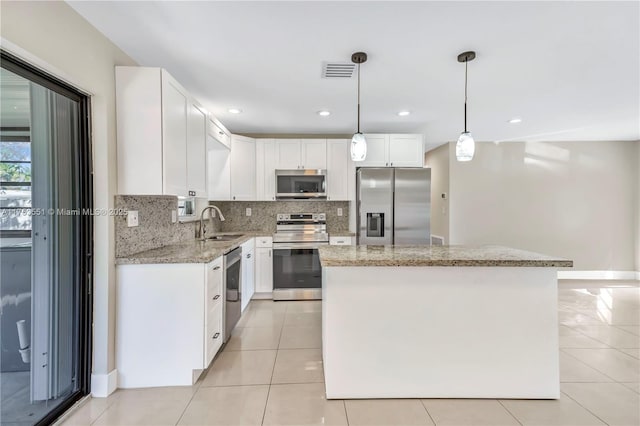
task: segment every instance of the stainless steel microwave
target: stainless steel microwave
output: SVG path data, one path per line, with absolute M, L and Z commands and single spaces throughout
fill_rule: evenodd
M 326 170 L 322 169 L 299 169 L 295 170 L 275 170 L 276 188 L 276 199 L 282 200 L 289 199 L 326 199 Z

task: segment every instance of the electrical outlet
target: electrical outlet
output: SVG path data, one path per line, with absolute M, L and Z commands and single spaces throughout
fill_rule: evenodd
M 343 216 L 343 209 L 341 208 L 337 208 L 337 216 Z
M 171 213 L 171 221 L 172 223 L 176 223 L 177 221 L 177 212 L 176 210 L 172 210 Z
M 127 214 L 127 223 L 128 227 L 135 227 L 139 225 L 138 211 L 133 211 L 129 210 Z
M 250 208 L 246 208 L 245 214 L 247 215 L 245 216 L 251 216 L 252 214 L 252 209 Z

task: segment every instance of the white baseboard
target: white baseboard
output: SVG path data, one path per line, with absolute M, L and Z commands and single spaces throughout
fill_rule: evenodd
M 107 397 L 117 389 L 117 369 L 115 369 L 107 374 L 92 374 L 91 379 L 91 395 L 94 397 Z
M 640 271 L 568 271 L 558 271 L 558 279 L 597 280 L 640 280 Z
M 272 293 L 270 292 L 265 292 L 263 293 L 254 293 L 252 300 L 256 300 L 273 299 Z

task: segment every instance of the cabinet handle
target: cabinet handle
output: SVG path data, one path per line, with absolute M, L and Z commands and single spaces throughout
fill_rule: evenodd
M 346 242 L 343 240 L 337 240 L 336 242 L 339 244 L 343 244 Z
M 392 166 L 393 166 L 393 162 L 389 164 L 391 165 Z
M 220 269 L 220 266 L 216 266 L 212 269 L 215 271 Z
M 247 258 L 251 258 L 251 254 L 247 254 Z
M 215 300 L 219 299 L 220 295 L 217 295 L 213 297 L 213 300 Z
M 212 339 L 217 339 L 219 337 L 220 333 L 218 332 L 216 332 L 212 337 Z
M 220 131 L 218 131 L 219 136 L 220 135 L 224 135 L 224 132 Z
M 237 197 L 233 196 L 233 200 L 237 199 L 235 198 Z

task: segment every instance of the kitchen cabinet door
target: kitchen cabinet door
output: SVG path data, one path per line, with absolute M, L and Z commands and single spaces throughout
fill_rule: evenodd
M 250 240 L 242 244 L 241 287 L 242 285 L 241 306 L 241 311 L 244 311 L 248 305 L 255 292 L 255 272 L 254 239 L 250 239 Z
M 193 195 L 197 197 L 207 197 L 207 192 L 206 183 L 207 179 L 206 172 L 206 137 L 207 133 L 206 129 L 207 117 L 206 113 L 197 105 L 190 101 L 189 108 L 187 135 L 187 164 L 186 168 L 187 176 L 187 188 L 189 195 Z
M 301 142 L 301 156 L 300 163 L 302 169 L 327 169 L 327 142 L 323 139 L 303 139 Z
M 188 93 L 167 73 L 163 69 L 162 76 L 162 85 L 163 149 L 163 193 L 180 196 L 187 196 L 187 175 L 186 171 L 187 163 L 187 120 L 189 101 Z
M 388 166 L 388 135 L 382 134 L 365 134 L 365 138 L 367 143 L 367 153 L 364 161 L 356 162 L 356 167 L 383 167 Z
M 275 200 L 276 188 L 275 171 L 277 167 L 276 148 L 275 140 L 271 139 L 266 139 L 264 142 L 264 173 L 263 177 L 264 185 L 264 190 L 263 199 L 269 201 Z
M 239 200 L 252 201 L 256 199 L 256 170 L 255 141 L 254 139 L 236 135 L 232 135 L 231 144 L 230 162 L 231 174 L 231 200 Z
M 396 167 L 423 167 L 424 161 L 423 136 L 419 134 L 391 134 L 389 137 L 389 166 Z
M 231 189 L 230 182 L 231 178 L 230 163 L 230 152 L 229 148 L 223 145 L 218 141 L 208 137 L 207 144 L 207 177 L 208 200 L 231 200 Z
M 275 141 L 276 145 L 276 169 L 297 169 L 301 168 L 301 154 L 300 139 L 279 139 Z
M 255 289 L 256 293 L 269 293 L 273 292 L 273 266 L 272 247 L 258 247 L 256 250 L 255 277 L 256 281 L 256 287 Z
M 349 147 L 350 140 L 344 139 L 328 139 L 327 142 L 327 199 L 332 201 L 339 200 L 349 200 L 348 193 L 348 174 L 350 170 L 349 165 L 350 156 Z

